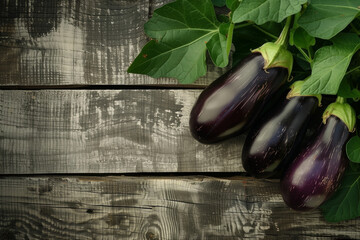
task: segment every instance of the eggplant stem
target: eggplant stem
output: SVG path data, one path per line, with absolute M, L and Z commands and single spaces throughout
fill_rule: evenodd
M 280 46 L 285 46 L 287 43 L 287 39 L 289 31 L 290 25 L 292 21 L 292 16 L 288 16 L 290 17 L 287 17 L 286 23 L 279 37 L 276 41 L 275 44 L 282 45 Z
M 339 96 L 336 98 L 336 102 L 339 103 L 341 103 L 342 104 L 346 102 L 346 99 L 343 97 Z

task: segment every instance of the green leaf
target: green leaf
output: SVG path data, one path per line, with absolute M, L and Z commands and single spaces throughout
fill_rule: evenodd
M 341 83 L 339 90 L 338 95 L 345 98 L 349 98 L 360 99 L 360 51 L 358 51 L 352 58 L 346 74 L 342 82 Z M 360 107 L 359 110 L 360 112 Z
M 138 57 L 134 61 L 128 69 L 128 73 L 136 73 L 145 74 L 155 78 L 164 77 L 173 77 L 178 79 L 182 84 L 191 83 L 206 73 L 205 54 L 205 44 L 199 41 L 194 42 L 184 47 L 175 48 L 166 44 L 152 40 L 144 46 Z
M 360 98 L 360 90 L 357 88 L 352 86 L 352 83 L 349 78 L 343 78 L 345 79 L 341 82 L 338 93 L 336 94 L 338 95 L 345 98 Z
M 295 31 L 299 28 L 298 21 L 299 17 L 301 16 L 301 12 L 298 12 L 298 13 L 294 15 L 293 22 L 293 24 L 290 30 L 289 35 L 289 44 L 292 46 L 294 46 L 294 35 Z
M 210 49 L 210 54 L 214 60 L 215 64 L 219 63 L 222 67 L 227 62 L 224 58 L 224 50 L 226 54 L 226 48 L 221 48 L 221 51 L 212 47 L 216 46 L 223 46 L 226 37 L 220 31 L 220 22 L 217 20 L 213 6 L 210 0 L 199 1 L 187 0 L 178 0 L 178 1 L 167 4 L 155 11 L 153 16 L 145 25 L 145 31 L 148 36 L 154 39 L 144 46 L 142 50 L 128 69 L 128 72 L 135 73 L 146 74 L 154 78 L 163 77 L 171 77 L 176 78 L 182 83 L 192 83 L 198 78 L 206 73 L 206 55 L 207 43 L 211 40 Z M 220 57 L 216 56 L 220 53 Z
M 359 4 L 359 0 L 317 0 L 312 0 L 308 6 L 304 14 L 300 18 L 298 22 L 301 27 L 302 27 L 312 36 L 324 39 L 330 39 L 344 29 L 360 12 Z
M 229 24 L 228 24 L 222 23 L 224 24 L 221 24 L 219 32 L 217 34 L 213 35 L 209 42 L 206 45 L 209 51 L 211 59 L 216 65 L 220 67 L 224 67 L 228 65 L 229 53 L 227 50 L 227 41 L 226 34 L 229 27 Z
M 357 163 L 360 163 L 360 137 L 358 136 L 354 136 L 347 142 L 346 147 L 346 152 L 348 157 L 350 161 Z
M 360 216 L 360 171 L 354 171 L 353 168 L 348 168 L 343 177 L 341 184 L 339 188 L 332 197 L 323 204 L 320 207 L 324 216 L 327 221 L 332 222 L 338 222 L 353 219 Z
M 226 5 L 225 4 L 226 0 L 212 0 L 213 5 L 218 7 L 222 7 Z
M 294 45 L 300 48 L 308 49 L 310 46 L 314 46 L 315 44 L 315 38 L 311 36 L 302 28 L 297 28 L 294 33 L 293 36 Z
M 291 0 L 293 1 L 285 0 L 242 0 L 239 5 L 236 9 L 233 14 L 233 22 L 237 23 L 249 20 L 254 22 L 258 25 L 260 25 L 270 21 L 281 22 L 287 17 L 297 13 L 301 10 L 301 5 L 307 2 L 307 0 Z
M 340 84 L 346 72 L 352 57 L 356 51 L 360 48 L 360 38 L 356 34 L 348 33 L 344 33 L 337 36 L 332 39 L 333 45 L 320 48 L 315 54 L 312 70 L 312 73 L 310 77 L 303 86 L 302 94 L 330 94 L 334 95 L 337 94 Z
M 160 8 L 155 10 L 152 18 L 144 26 L 146 34 L 150 37 L 163 41 L 179 41 L 183 38 L 196 39 L 200 36 L 204 35 L 210 31 L 217 31 L 218 27 L 218 23 L 212 3 L 208 0 L 203 1 L 179 0 L 174 2 L 167 4 Z
M 227 8 L 228 8 L 232 11 L 233 11 L 239 6 L 240 2 L 239 0 L 226 0 L 226 4 Z

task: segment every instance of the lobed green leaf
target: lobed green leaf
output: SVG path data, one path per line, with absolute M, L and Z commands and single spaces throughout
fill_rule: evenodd
M 254 0 L 241 0 L 239 4 L 235 10 L 233 14 L 233 22 L 236 23 L 242 22 L 247 20 L 252 21 L 259 25 L 263 24 L 270 21 L 279 22 L 283 21 L 287 17 L 297 13 L 301 10 L 301 5 L 307 2 L 307 0 Z
M 345 98 L 356 98 L 354 99 L 360 98 L 360 91 L 358 88 L 354 87 L 353 88 L 351 82 L 348 77 L 347 79 L 346 76 L 341 83 L 339 89 L 338 93 L 336 94 L 338 95 Z
M 360 7 L 359 0 L 341 0 L 343 1 L 335 0 L 312 0 L 308 6 L 304 14 L 300 18 L 298 22 L 300 26 L 306 30 L 311 36 L 320 38 L 325 39 L 329 39 L 333 37 L 345 28 L 360 12 Z
M 356 34 L 348 33 L 344 33 L 332 39 L 333 45 L 320 48 L 315 54 L 311 76 L 309 78 L 303 86 L 302 90 L 302 94 L 330 94 L 334 95 L 337 94 L 339 87 L 341 82 L 344 77 L 352 57 L 355 53 L 360 47 L 360 38 Z
M 232 11 L 236 10 L 240 3 L 240 1 L 238 0 L 226 0 L 226 4 L 227 8 L 228 8 Z
M 211 57 L 216 65 L 222 66 L 226 66 L 228 61 L 225 56 L 227 48 L 222 46 L 226 45 L 226 36 L 220 30 L 221 23 L 217 20 L 211 0 L 200 1 L 186 0 L 179 0 L 174 2 L 167 4 L 155 11 L 153 16 L 145 25 L 145 31 L 148 36 L 154 39 L 144 46 L 142 50 L 128 69 L 128 72 L 135 73 L 145 74 L 155 78 L 162 77 L 171 77 L 176 78 L 182 83 L 191 83 L 201 76 L 205 75 L 206 71 L 206 51 L 208 46 Z
M 207 42 L 206 46 L 209 51 L 210 56 L 212 60 L 216 65 L 220 67 L 224 67 L 228 65 L 229 56 L 229 52 L 227 50 L 227 41 L 226 34 L 229 24 L 223 23 L 220 27 L 218 33 L 213 35 L 211 39 Z
M 191 83 L 201 76 L 206 74 L 206 66 L 205 62 L 206 58 L 206 44 L 203 42 L 209 40 L 209 35 L 191 43 L 175 48 L 164 43 L 153 40 L 146 44 L 136 59 L 128 69 L 128 72 L 144 74 L 157 78 L 162 77 L 173 77 L 178 79 L 182 83 Z
M 315 44 L 315 38 L 309 35 L 302 27 L 296 29 L 293 35 L 293 41 L 294 45 L 300 48 L 309 49 L 310 46 L 314 46 Z
M 327 221 L 332 222 L 338 222 L 355 218 L 360 216 L 360 172 L 356 171 L 352 168 L 348 168 L 342 180 L 341 184 L 339 188 L 332 197 L 323 204 L 320 207 L 324 216 Z
M 348 157 L 350 161 L 357 163 L 360 163 L 360 137 L 358 136 L 354 136 L 347 142 L 346 147 L 346 152 Z

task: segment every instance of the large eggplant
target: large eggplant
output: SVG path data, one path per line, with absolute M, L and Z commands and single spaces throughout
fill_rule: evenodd
M 250 130 L 247 136 L 243 147 L 242 156 L 242 163 L 246 172 L 256 177 L 269 177 L 279 172 L 287 164 L 288 160 L 292 158 L 304 135 L 307 129 L 307 126 L 320 101 L 320 96 L 304 96 L 296 95 L 288 97 L 280 104 L 276 106 L 273 110 L 271 109 L 265 117 L 261 119 L 261 123 L 254 125 Z M 291 89 L 288 96 L 294 91 Z M 303 84 L 300 80 L 298 83 Z
M 253 50 L 251 54 L 229 71 L 217 79 L 206 88 L 200 95 L 191 111 L 189 124 L 191 132 L 194 138 L 203 143 L 214 143 L 244 132 L 257 117 L 263 108 L 265 104 L 280 87 L 290 75 L 292 68 L 293 61 L 292 54 L 285 49 L 286 41 L 292 17 L 288 17 L 284 28 L 276 42 L 268 42 L 264 44 L 257 49 Z
M 276 67 L 265 70 L 265 58 L 259 53 L 256 52 L 251 54 L 232 69 L 209 85 L 200 95 L 191 112 L 190 119 L 190 129 L 194 138 L 203 143 L 214 143 L 243 132 L 255 119 L 271 96 L 277 91 L 287 78 L 289 73 L 287 68 L 281 67 Z
M 334 114 L 324 114 L 326 122 L 321 127 L 317 135 L 311 143 L 304 149 L 300 153 L 291 164 L 286 171 L 284 176 L 281 180 L 281 193 L 285 203 L 290 207 L 296 210 L 308 210 L 316 208 L 326 201 L 337 188 L 347 166 L 348 162 L 344 148 L 356 121 L 355 113 L 350 107 L 348 111 L 343 111 L 344 114 L 338 114 L 339 111 L 333 111 Z

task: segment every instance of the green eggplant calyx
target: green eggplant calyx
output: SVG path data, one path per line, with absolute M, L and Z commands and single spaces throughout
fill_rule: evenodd
M 355 110 L 351 107 L 351 105 L 345 102 L 334 102 L 329 105 L 325 110 L 323 114 L 323 123 L 326 124 L 326 120 L 332 115 L 337 117 L 342 121 L 343 121 L 348 128 L 349 132 L 354 132 L 355 130 L 356 118 L 356 114 Z
M 264 68 L 265 72 L 268 69 L 278 67 L 282 67 L 287 69 L 288 71 L 288 78 L 290 78 L 291 70 L 292 72 L 293 61 L 293 57 L 291 53 L 282 46 L 278 44 L 271 42 L 267 42 L 260 47 L 256 49 L 255 49 L 251 52 L 257 52 L 261 54 L 265 60 Z
M 322 96 L 323 95 L 319 94 L 305 95 L 301 94 L 301 89 L 303 85 L 305 82 L 305 80 L 301 81 L 296 81 L 290 86 L 290 90 L 286 98 L 289 99 L 293 97 L 301 96 L 312 97 L 316 97 L 318 99 L 318 103 L 319 107 L 321 106 Z

